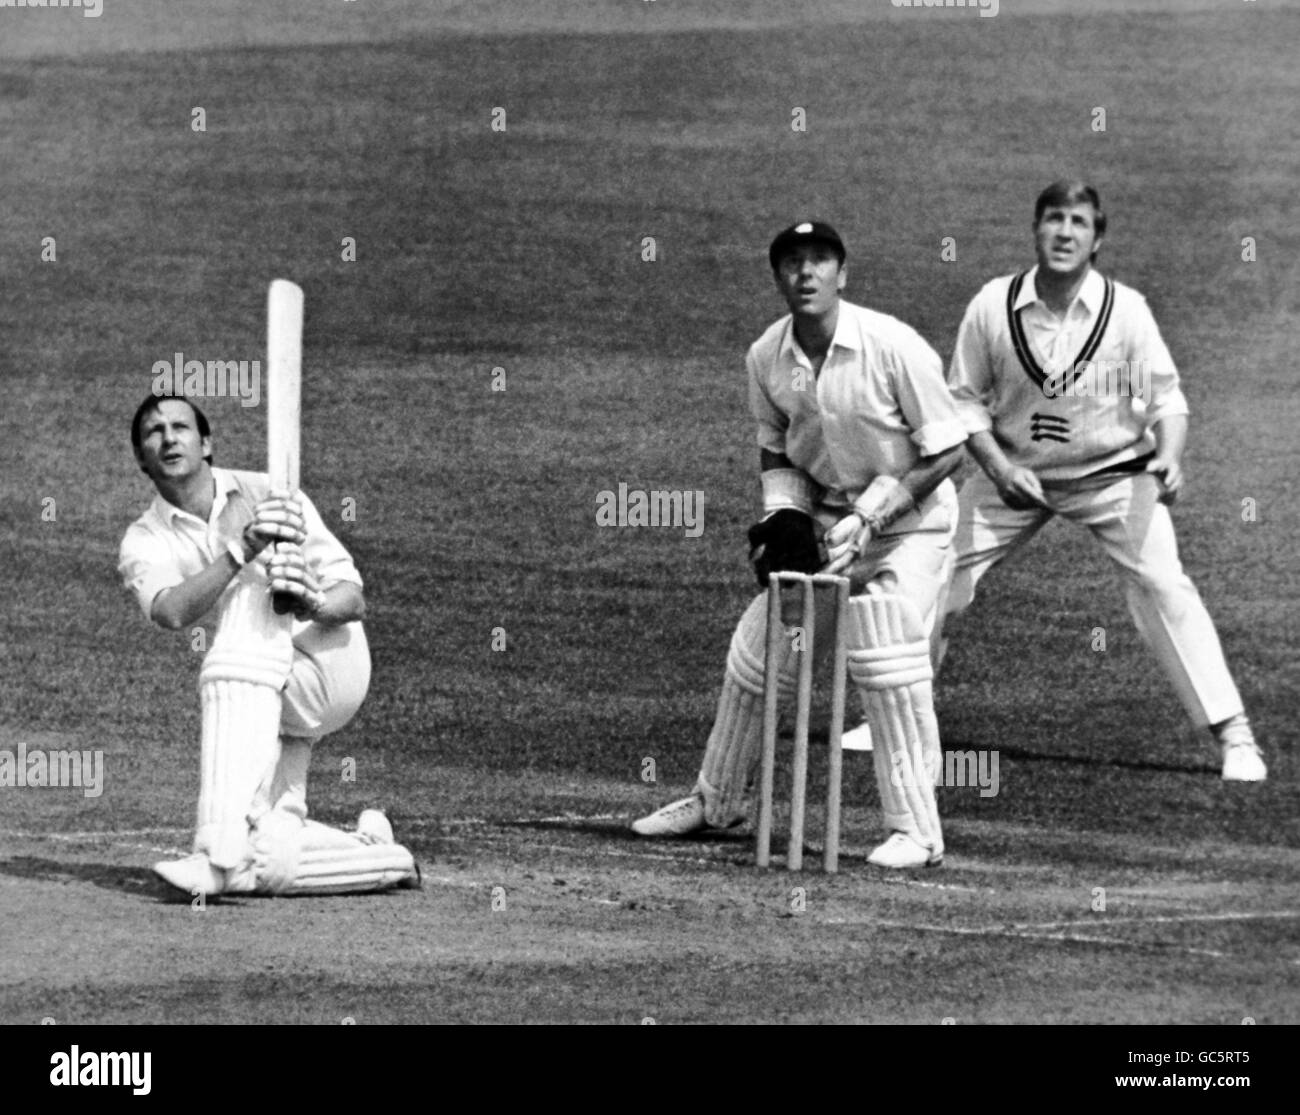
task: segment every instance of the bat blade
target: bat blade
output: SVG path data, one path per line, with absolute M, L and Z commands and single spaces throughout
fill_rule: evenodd
M 267 389 L 267 439 L 268 471 L 271 489 L 296 492 L 299 487 L 300 475 L 301 356 L 304 296 L 301 288 L 290 281 L 278 279 L 271 283 L 268 294 Z M 291 612 L 295 601 L 291 594 L 277 593 L 273 595 L 273 609 L 280 614 Z
M 268 470 L 272 487 L 296 492 L 299 486 L 301 395 L 301 356 L 304 297 L 302 289 L 290 281 L 278 279 L 271 283 L 268 296 L 268 334 L 267 349 L 268 369 L 267 408 Z

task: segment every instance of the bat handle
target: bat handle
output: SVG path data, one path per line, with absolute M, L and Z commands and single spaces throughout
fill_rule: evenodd
M 274 613 L 278 615 L 291 614 L 296 604 L 296 598 L 290 593 L 281 591 L 272 593 L 272 604 Z M 278 549 L 279 543 L 273 545 Z

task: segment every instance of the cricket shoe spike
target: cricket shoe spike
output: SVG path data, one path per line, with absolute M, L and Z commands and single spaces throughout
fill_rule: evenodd
M 702 795 L 697 793 L 673 802 L 652 813 L 633 822 L 631 826 L 633 832 L 639 835 L 652 837 L 665 836 L 684 836 L 707 828 L 705 817 L 705 804 Z
M 220 894 L 224 890 L 225 872 L 213 866 L 205 853 L 196 853 L 179 860 L 162 861 L 154 865 L 153 871 L 168 884 L 190 896 L 201 895 L 206 897 Z
M 891 869 L 901 869 L 938 866 L 942 863 L 943 855 L 932 855 L 928 849 L 906 834 L 895 831 L 885 842 L 874 850 L 868 858 L 868 862 L 879 867 Z

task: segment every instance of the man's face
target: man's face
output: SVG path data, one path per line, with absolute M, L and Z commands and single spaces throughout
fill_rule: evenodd
M 1084 274 L 1089 266 L 1093 252 L 1100 246 L 1095 229 L 1095 210 L 1087 201 L 1076 204 L 1049 206 L 1045 208 L 1035 228 L 1037 262 L 1040 269 L 1060 277 Z
M 846 284 L 847 270 L 833 249 L 826 245 L 811 243 L 793 248 L 780 258 L 776 273 L 777 285 L 791 312 L 796 315 L 820 316 L 833 308 Z
M 140 448 L 138 459 L 145 472 L 156 482 L 163 480 L 178 481 L 194 475 L 202 468 L 205 456 L 211 454 L 211 439 L 200 436 L 192 407 L 182 400 L 162 399 L 156 408 L 147 412 L 140 420 Z

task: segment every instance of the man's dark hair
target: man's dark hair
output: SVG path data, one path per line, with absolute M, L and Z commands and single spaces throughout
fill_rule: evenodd
M 210 424 L 202 411 L 188 396 L 169 394 L 156 395 L 152 393 L 145 397 L 136 410 L 131 425 L 131 443 L 136 456 L 140 456 L 142 439 L 140 427 L 143 418 L 158 408 L 161 402 L 171 399 L 184 402 L 190 407 L 194 415 L 197 430 L 201 438 L 210 437 Z M 203 459 L 211 465 L 214 457 L 208 453 Z
M 1035 227 L 1048 207 L 1062 207 L 1085 203 L 1091 204 L 1095 214 L 1094 227 L 1097 240 L 1105 236 L 1107 221 L 1106 216 L 1102 208 L 1098 192 L 1091 184 L 1075 179 L 1062 179 L 1053 183 L 1041 192 L 1036 201 L 1034 219 Z

